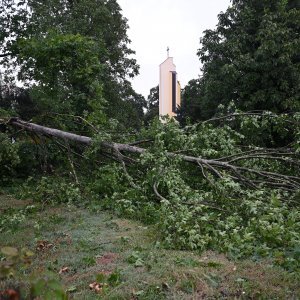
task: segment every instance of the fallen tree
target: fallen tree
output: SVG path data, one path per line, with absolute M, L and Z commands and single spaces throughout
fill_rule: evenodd
M 2 127 L 15 128 L 11 133 L 19 141 L 17 133 L 27 132 L 34 140 L 37 136 L 44 137 L 44 146 L 53 153 L 62 148 L 64 156 L 63 167 L 50 175 L 41 171 L 31 182 L 26 182 L 24 196 L 45 203 L 81 203 L 86 200 L 111 210 L 124 217 L 134 218 L 146 223 L 155 224 L 161 241 L 165 246 L 178 249 L 217 250 L 238 258 L 250 256 L 275 256 L 279 264 L 294 271 L 300 268 L 299 254 L 300 236 L 299 191 L 300 187 L 298 133 L 298 119 L 289 118 L 290 123 L 283 117 L 239 114 L 218 118 L 189 127 L 181 128 L 174 121 L 163 124 L 157 122 L 143 132 L 136 134 L 130 138 L 121 138 L 116 142 L 119 133 L 113 136 L 99 131 L 91 137 L 43 126 L 16 118 L 1 119 Z M 286 146 L 272 147 L 259 147 L 260 135 L 275 124 L 286 130 L 285 124 L 290 124 L 289 133 L 293 140 L 287 139 Z M 5 138 L 6 147 L 13 144 L 9 138 Z M 270 124 L 262 118 L 270 118 Z M 29 152 L 22 152 L 23 158 Z M 23 142 L 29 143 L 26 137 Z
M 216 159 L 207 159 L 200 157 L 171 152 L 166 152 L 166 156 L 170 158 L 177 158 L 185 162 L 195 164 L 199 167 L 204 178 L 212 184 L 207 173 L 209 173 L 218 178 L 223 178 L 222 171 L 226 170 L 228 176 L 234 180 L 239 182 L 248 187 L 256 189 L 258 185 L 265 185 L 276 189 L 280 189 L 290 191 L 296 191 L 300 189 L 300 177 L 274 172 L 242 166 L 238 164 L 241 161 L 254 159 L 261 160 L 274 160 L 279 162 L 296 166 L 300 166 L 299 154 L 291 148 L 286 147 L 282 147 L 277 149 L 254 149 Z M 10 118 L 5 124 L 37 134 L 59 138 L 66 141 L 70 141 L 87 145 L 91 145 L 92 138 L 56 129 L 43 126 L 37 124 L 24 121 L 18 118 Z M 125 164 L 135 162 L 132 158 L 126 154 L 141 154 L 145 153 L 146 149 L 132 145 L 141 143 L 126 144 L 102 141 L 101 144 L 102 153 L 110 157 L 119 161 L 123 166 L 126 173 L 127 173 Z M 154 185 L 154 193 L 159 196 L 156 185 Z

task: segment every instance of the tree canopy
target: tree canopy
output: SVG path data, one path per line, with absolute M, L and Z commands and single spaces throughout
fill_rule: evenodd
M 159 85 L 156 86 L 150 89 L 150 92 L 147 98 L 147 112 L 145 115 L 145 122 L 149 124 L 149 122 L 156 118 L 159 114 Z
M 298 1 L 274 0 L 255 1 L 234 0 L 226 12 L 218 14 L 219 21 L 215 30 L 206 30 L 201 40 L 201 47 L 197 53 L 203 65 L 201 83 L 195 89 L 195 81 L 190 82 L 185 90 L 184 106 L 193 106 L 197 103 L 197 108 L 188 114 L 194 120 L 209 118 L 216 113 L 216 109 L 220 104 L 227 106 L 230 102 L 234 102 L 235 106 L 243 110 L 269 110 L 277 113 L 298 111 L 300 107 L 300 61 L 299 52 L 300 40 L 299 36 L 300 24 L 300 13 Z M 199 115 L 195 110 L 200 110 Z
M 144 105 L 140 95 L 134 92 L 128 79 L 138 74 L 139 67 L 133 57 L 134 51 L 129 48 L 130 41 L 127 35 L 127 20 L 121 15 L 121 9 L 116 0 L 95 0 L 73 1 L 62 0 L 36 1 L 1 1 L 0 14 L 0 49 L 4 71 L 2 86 L 15 84 L 14 76 L 25 86 L 41 112 L 50 111 L 61 113 L 72 113 L 76 115 L 82 115 L 88 112 L 97 111 L 100 119 L 104 116 L 118 118 L 115 107 L 124 106 L 123 102 L 128 98 L 135 99 L 125 105 L 130 109 L 136 109 L 138 105 Z M 138 123 L 141 115 L 131 115 Z M 100 112 L 106 111 L 101 117 Z

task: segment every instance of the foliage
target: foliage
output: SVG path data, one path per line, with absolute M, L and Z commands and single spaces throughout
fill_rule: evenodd
M 146 102 L 144 97 L 140 94 L 136 93 L 131 87 L 127 86 L 122 90 L 120 90 L 120 96 L 121 101 L 115 98 L 116 103 L 110 103 L 110 104 L 105 111 L 107 115 L 118 121 L 121 132 L 127 132 L 129 128 L 134 131 L 140 130 L 143 124 L 144 116 L 144 110 L 146 106 Z M 108 99 L 114 99 L 114 96 L 110 94 Z M 119 87 L 113 86 L 112 89 L 114 90 Z
M 79 188 L 75 184 L 64 179 L 58 179 L 54 177 L 43 177 L 37 182 L 30 176 L 25 184 L 24 183 L 23 189 L 20 193 L 21 197 L 27 198 L 29 197 L 37 201 L 41 202 L 45 204 L 72 203 L 79 203 L 82 199 L 82 195 Z
M 0 132 L 0 162 L 1 166 L 0 171 L 0 182 L 4 182 L 8 180 L 13 174 L 14 176 L 15 168 L 20 162 L 20 158 L 18 154 L 19 146 L 19 144 L 14 142 L 5 134 Z
M 59 168 L 61 172 L 65 173 L 69 172 L 71 168 L 68 159 L 65 155 L 65 148 L 61 149 L 56 142 L 38 135 L 20 135 L 14 132 L 0 133 L 0 160 L 2 167 L 0 171 L 0 181 L 2 184 L 9 185 L 15 180 L 25 180 L 30 176 L 34 176 L 37 174 L 49 174 L 53 173 L 54 168 Z M 7 124 L 3 124 L 4 132 L 8 129 Z M 62 144 L 62 147 L 67 147 Z
M 22 106 L 28 106 L 26 110 L 32 115 L 42 117 L 50 112 L 55 113 L 67 113 L 83 117 L 90 113 L 97 115 L 97 122 L 101 124 L 105 123 L 105 116 L 116 118 L 126 126 L 140 128 L 143 116 L 144 98 L 140 95 L 134 92 L 128 79 L 138 74 L 138 65 L 132 56 L 135 52 L 128 47 L 130 41 L 127 35 L 127 20 L 122 16 L 120 7 L 115 0 L 104 1 L 100 0 L 70 1 L 63 0 L 39 1 L 24 0 L 26 1 L 2 1 L 0 7 L 0 42 L 0 63 L 5 74 L 1 80 L 1 87 L 7 90 L 18 90 L 15 78 L 17 74 L 19 82 L 27 85 L 25 91 L 30 101 L 23 101 Z M 2 103 L 19 112 L 15 104 L 20 102 L 17 94 L 7 93 Z M 129 117 L 125 118 L 123 110 L 127 111 Z M 35 109 L 30 111 L 30 107 Z
M 18 80 L 29 83 L 33 81 L 39 84 L 32 87 L 31 95 L 39 99 L 39 105 L 43 112 L 49 110 L 64 113 L 72 113 L 75 115 L 82 115 L 84 111 L 89 109 L 88 103 L 94 98 L 101 102 L 100 76 L 102 67 L 99 61 L 97 45 L 92 39 L 78 35 L 67 34 L 63 35 L 53 31 L 49 31 L 46 36 L 39 36 L 28 39 L 20 39 L 18 42 L 20 48 L 17 61 L 21 67 Z M 51 97 L 51 102 L 48 101 Z
M 30 95 L 30 90 L 23 88 L 19 88 L 14 85 L 3 85 L 2 87 L 0 82 L 0 116 L 3 117 L 15 116 L 17 114 L 21 118 L 27 120 L 31 119 L 32 117 L 37 115 L 39 111 L 39 108 Z
M 207 111 L 207 107 L 201 103 L 203 95 L 202 84 L 203 81 L 200 79 L 194 79 L 189 81 L 187 85 L 184 88 L 182 92 L 182 102 L 177 115 L 177 119 L 180 123 L 183 126 L 187 125 L 188 121 L 194 123 L 205 118 L 209 112 Z
M 150 94 L 148 95 L 147 102 L 147 112 L 145 115 L 145 123 L 148 124 L 159 115 L 159 86 L 157 86 L 150 89 Z
M 28 267 L 31 262 L 31 257 L 35 254 L 30 251 L 26 249 L 21 249 L 20 252 L 17 248 L 11 247 L 6 246 L 1 248 L 1 252 L 2 260 L 0 264 L 0 278 L 3 279 L 9 278 L 14 276 L 18 267 L 20 268 L 24 268 Z
M 4 214 L 3 213 L 0 217 L 0 232 L 15 232 L 22 224 L 28 215 L 32 213 L 37 209 L 34 205 L 29 205 L 23 209 L 16 211 L 13 210 Z
M 35 298 L 38 297 L 47 300 L 55 299 L 60 300 L 67 300 L 68 298 L 63 286 L 61 284 L 53 275 L 54 274 L 48 273 L 50 274 L 45 275 L 42 277 L 38 278 L 32 282 L 31 291 L 31 297 Z
M 209 118 L 216 113 L 216 108 L 221 104 L 227 106 L 232 100 L 240 110 L 268 110 L 279 113 L 299 111 L 300 62 L 299 57 L 299 27 L 300 13 L 297 1 L 275 0 L 276 1 L 260 0 L 251 1 L 235 0 L 226 12 L 219 14 L 217 28 L 213 30 L 206 30 L 201 40 L 201 46 L 197 53 L 203 66 L 201 79 L 190 81 L 184 90 L 183 105 L 186 115 L 193 120 L 201 120 Z
M 28 269 L 31 263 L 34 253 L 24 248 L 19 250 L 15 247 L 5 247 L 1 248 L 1 252 L 2 260 L 0 264 L 0 276 L 1 280 L 10 278 L 15 277 L 18 269 L 24 270 Z M 31 297 L 43 297 L 43 299 L 56 299 L 63 300 L 68 298 L 62 286 L 58 281 L 51 273 L 31 279 Z M 5 296 L 7 291 L 2 291 L 0 296 Z M 11 289 L 13 291 L 18 295 L 18 292 Z
M 248 130 L 253 127 L 258 132 L 265 133 L 265 140 L 272 140 L 272 134 L 264 129 L 277 124 L 280 128 L 283 122 L 290 120 L 287 116 L 276 116 L 268 113 L 264 116 L 244 116 L 232 118 L 233 126 L 226 125 L 216 126 L 208 122 L 181 129 L 173 120 L 164 125 L 157 120 L 148 129 L 141 132 L 136 139 L 154 137 L 154 142 L 139 159 L 139 164 L 135 167 L 128 167 L 131 179 L 122 172 L 121 166 L 112 168 L 107 167 L 99 169 L 101 178 L 96 194 L 107 199 L 101 203 L 122 215 L 148 222 L 155 222 L 165 246 L 177 249 L 205 250 L 211 249 L 227 253 L 234 258 L 249 257 L 273 257 L 275 262 L 293 271 L 300 267 L 298 251 L 300 243 L 299 235 L 300 225 L 299 202 L 297 197 L 288 191 L 277 190 L 258 184 L 254 190 L 235 180 L 225 168 L 222 172 L 221 178 L 215 177 L 213 172 L 205 175 L 198 166 L 187 165 L 178 157 L 167 157 L 166 152 L 183 152 L 191 155 L 217 160 L 224 157 L 243 154 L 245 148 L 250 150 L 261 149 L 261 139 L 246 139 L 245 134 L 249 135 Z M 247 168 L 266 168 L 270 170 L 299 176 L 298 169 L 268 158 L 251 157 L 238 164 Z M 292 133 L 296 136 L 297 129 Z

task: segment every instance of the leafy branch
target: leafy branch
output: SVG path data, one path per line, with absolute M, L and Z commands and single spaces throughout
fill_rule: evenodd
M 217 159 L 207 159 L 200 157 L 170 152 L 166 152 L 166 157 L 179 159 L 185 162 L 197 165 L 201 170 L 203 177 L 208 180 L 211 185 L 212 181 L 207 178 L 206 171 L 218 178 L 222 178 L 228 176 L 234 180 L 248 187 L 255 188 L 259 187 L 259 185 L 268 186 L 276 189 L 280 189 L 290 191 L 296 191 L 300 189 L 300 177 L 289 175 L 267 170 L 239 165 L 239 162 L 247 160 L 274 160 L 280 162 L 288 163 L 294 165 L 300 165 L 299 155 L 293 149 L 285 149 L 284 152 L 281 148 L 277 150 L 273 149 L 270 151 L 262 149 L 258 151 L 254 150 L 243 152 L 235 155 Z M 17 118 L 12 118 L 6 123 L 18 128 L 48 136 L 60 138 L 71 141 L 88 145 L 92 144 L 92 138 L 75 134 L 60 130 L 38 125 L 33 123 L 26 122 Z M 101 144 L 102 151 L 105 151 L 105 155 L 111 158 L 116 158 L 122 165 L 125 173 L 128 178 L 131 178 L 126 169 L 125 161 L 132 163 L 136 162 L 127 154 L 141 154 L 146 153 L 147 149 L 128 144 L 124 144 L 104 141 Z M 136 187 L 132 180 L 130 179 L 131 185 Z M 154 188 L 155 194 L 158 194 L 157 188 Z

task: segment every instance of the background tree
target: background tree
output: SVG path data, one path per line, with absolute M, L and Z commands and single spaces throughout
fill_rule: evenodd
M 121 101 L 116 101 L 114 105 L 110 105 L 108 109 L 112 110 L 108 112 L 108 115 L 111 115 L 119 121 L 122 128 L 121 129 L 125 131 L 129 128 L 136 130 L 139 130 L 143 126 L 144 118 L 144 110 L 147 105 L 146 101 L 143 95 L 136 93 L 133 89 L 130 84 L 125 90 L 121 92 Z
M 91 0 L 77 1 L 61 0 L 39 1 L 26 0 L 28 1 L 1 1 L 0 14 L 1 21 L 0 30 L 2 65 L 5 69 L 4 81 L 7 83 L 12 81 L 15 70 L 19 70 L 18 79 L 28 86 L 33 101 L 37 101 L 41 112 L 49 111 L 82 115 L 94 110 L 101 112 L 105 103 L 105 115 L 116 118 L 120 115 L 113 108 L 122 105 L 124 94 L 136 97 L 127 78 L 138 75 L 138 66 L 135 59 L 130 56 L 135 53 L 127 46 L 130 42 L 127 35 L 127 20 L 122 16 L 120 7 L 116 0 Z M 136 109 L 132 101 L 126 105 L 131 109 Z M 102 119 L 103 115 L 98 117 Z
M 232 100 L 238 108 L 244 110 L 270 110 L 274 112 L 285 112 L 298 111 L 300 107 L 300 67 L 299 44 L 300 14 L 298 1 L 274 0 L 256 0 L 252 1 L 234 0 L 225 13 L 219 14 L 219 22 L 215 30 L 206 30 L 201 41 L 201 47 L 198 51 L 198 56 L 203 65 L 203 70 L 202 84 L 198 86 L 197 93 L 191 83 L 186 87 L 184 102 L 190 103 L 189 93 L 192 88 L 193 101 L 205 109 L 206 113 L 200 112 L 199 118 L 205 119 L 215 114 L 217 107 L 221 104 L 227 106 Z M 195 109 L 188 113 L 194 120 L 194 115 L 199 114 Z
M 180 107 L 178 111 L 177 118 L 181 125 L 186 125 L 188 121 L 194 123 L 200 120 L 205 119 L 205 116 L 210 114 L 207 107 L 203 105 L 201 101 L 203 98 L 202 79 L 191 79 L 182 91 L 182 102 Z
M 147 98 L 147 111 L 145 115 L 145 123 L 147 124 L 156 117 L 158 117 L 159 113 L 159 85 L 156 86 L 150 89 L 150 93 Z

